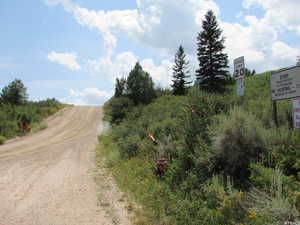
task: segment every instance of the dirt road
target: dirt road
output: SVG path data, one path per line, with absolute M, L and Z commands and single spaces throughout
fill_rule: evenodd
M 0 225 L 103 225 L 109 225 L 114 224 L 107 214 L 102 206 L 97 205 L 97 187 L 93 179 L 94 163 L 94 152 L 97 141 L 97 136 L 100 133 L 102 124 L 102 109 L 99 107 L 68 107 L 47 120 L 48 128 L 35 134 L 31 134 L 25 137 L 14 140 L 0 147 Z M 119 224 L 129 224 L 126 218 L 121 218 Z

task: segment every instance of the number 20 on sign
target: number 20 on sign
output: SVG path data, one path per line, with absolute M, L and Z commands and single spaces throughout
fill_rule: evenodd
M 243 56 L 241 57 L 240 57 L 234 60 L 234 76 L 236 79 L 243 78 L 245 74 L 245 63 L 244 56 Z

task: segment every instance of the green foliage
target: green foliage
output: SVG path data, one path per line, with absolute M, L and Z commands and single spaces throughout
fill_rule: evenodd
M 6 137 L 2 136 L 0 136 L 0 145 L 5 144 L 3 143 L 7 140 Z
M 46 129 L 48 126 L 47 124 L 43 123 L 34 123 L 32 126 L 31 132 L 32 131 L 34 133 L 35 133 L 42 130 Z
M 124 78 L 120 78 L 122 79 L 117 78 L 116 81 L 115 88 L 115 92 L 114 97 L 121 97 L 125 95 L 126 87 L 126 79 Z
M 154 224 L 191 225 L 198 224 L 235 225 L 239 224 L 250 225 L 256 225 L 277 224 L 274 222 L 296 219 L 300 208 L 300 169 L 299 153 L 300 145 L 300 133 L 290 129 L 290 101 L 280 101 L 278 112 L 280 128 L 275 128 L 271 118 L 271 112 L 269 81 L 270 72 L 260 75 L 252 76 L 245 78 L 246 90 L 243 105 L 236 95 L 235 85 L 227 86 L 225 93 L 221 94 L 203 91 L 196 87 L 190 88 L 186 96 L 175 96 L 166 91 L 161 91 L 158 98 L 154 99 L 151 104 L 119 108 L 125 111 L 122 118 L 113 124 L 111 133 L 100 140 L 105 142 L 102 150 L 106 152 L 109 164 L 122 188 L 130 193 L 134 199 L 145 208 L 140 219 L 135 224 Z M 168 165 L 166 173 L 161 177 L 155 175 L 156 160 L 163 156 L 168 158 Z M 107 104 L 105 110 L 106 114 L 111 114 L 111 105 Z M 149 131 L 157 141 L 153 142 L 147 135 Z
M 18 79 L 16 79 L 9 84 L 9 85 L 4 87 L 0 96 L 1 102 L 5 104 L 21 105 L 25 103 L 28 97 L 27 92 L 26 94 L 27 89 L 24 85 L 22 81 Z
M 299 153 L 300 145 L 300 132 L 297 130 L 291 130 L 284 126 L 277 129 L 274 128 L 269 130 L 269 144 L 272 151 L 271 155 L 272 159 L 271 165 L 275 166 L 274 165 L 275 163 L 279 164 L 286 175 L 292 176 L 300 180 L 300 151 Z
M 114 123 L 118 123 L 123 119 L 125 118 L 126 113 L 128 113 L 132 108 L 134 104 L 133 103 L 128 97 L 113 97 L 106 103 L 104 107 L 106 112 L 106 119 L 111 122 Z
M 232 176 L 236 181 L 241 180 L 246 181 L 250 174 L 248 169 L 251 162 L 255 162 L 263 158 L 268 150 L 266 140 L 265 130 L 260 122 L 256 117 L 249 113 L 245 112 L 239 108 L 234 108 L 230 111 L 228 116 L 224 114 L 217 117 L 217 122 L 211 129 L 211 135 L 213 138 L 213 148 L 212 157 L 215 161 L 216 165 L 215 166 L 216 170 L 221 171 L 226 175 Z
M 222 31 L 219 27 L 216 17 L 211 9 L 209 10 L 205 16 L 205 20 L 203 20 L 202 25 L 202 30 L 199 34 L 197 38 L 198 43 L 197 54 L 199 62 L 199 68 L 196 72 L 196 77 L 200 83 L 200 87 L 211 92 L 224 92 L 228 74 L 227 70 L 228 66 L 228 58 L 227 54 L 223 52 L 225 48 L 224 43 L 226 38 L 221 37 Z
M 173 67 L 173 85 L 172 83 L 173 90 L 173 94 L 176 95 L 185 95 L 187 92 L 187 84 L 188 86 L 191 82 L 185 80 L 191 77 L 188 75 L 189 71 L 187 71 L 188 63 L 189 62 L 185 59 L 186 57 L 186 55 L 182 46 L 181 45 L 175 55 L 175 64 Z
M 3 136 L 7 138 L 11 138 L 23 134 L 21 127 L 21 123 L 31 124 L 33 123 L 37 124 L 44 119 L 53 114 L 64 107 L 61 103 L 54 99 L 48 99 L 43 101 L 35 102 L 28 102 L 23 105 L 0 104 L 0 136 Z
M 256 212 L 261 216 L 269 219 L 272 224 L 283 224 L 287 221 L 292 221 L 300 215 L 299 210 L 296 209 L 296 203 L 293 199 L 289 197 L 292 194 L 289 189 L 293 186 L 295 186 L 289 177 L 284 176 L 280 169 L 265 168 L 255 165 L 254 164 L 253 169 L 255 171 L 255 175 L 252 176 L 253 183 L 261 186 L 260 189 L 254 188 L 249 192 L 248 197 L 249 201 L 247 203 L 249 210 Z M 300 186 L 298 183 L 296 190 L 299 190 Z
M 133 101 L 135 105 L 140 104 L 149 104 L 155 96 L 154 84 L 152 80 L 152 79 L 148 73 L 144 71 L 139 63 L 136 63 L 136 64 L 133 70 L 131 70 L 127 79 L 127 89 L 126 91 L 129 98 Z
M 246 77 L 251 76 L 252 76 L 256 75 L 256 71 L 254 70 L 251 71 L 250 69 L 246 68 L 245 69 L 245 75 Z

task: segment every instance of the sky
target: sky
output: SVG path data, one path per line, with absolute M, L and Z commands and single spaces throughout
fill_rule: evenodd
M 39 100 L 49 98 L 55 98 L 63 102 L 78 105 L 101 105 L 113 95 L 115 79 L 119 77 L 126 77 L 138 60 L 145 71 L 149 72 L 157 86 L 169 87 L 172 79 L 172 68 L 175 54 L 179 46 L 183 46 L 190 62 L 190 72 L 193 77 L 199 63 L 196 57 L 196 38 L 201 29 L 201 24 L 205 14 L 210 8 L 216 15 L 225 37 L 225 50 L 229 57 L 231 70 L 233 60 L 238 57 L 245 56 L 246 67 L 262 72 L 296 64 L 296 59 L 300 54 L 300 0 L 294 0 L 153 0 L 38 0 L 0 0 L 0 85 L 1 89 L 17 78 L 22 80 L 27 88 L 30 100 Z

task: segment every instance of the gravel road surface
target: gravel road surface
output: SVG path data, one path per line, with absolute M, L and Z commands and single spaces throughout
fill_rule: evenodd
M 34 134 L 30 134 L 24 137 L 15 139 L 0 147 L 0 225 L 109 225 L 114 224 L 105 211 L 108 211 L 97 203 L 97 186 L 94 181 L 93 173 L 95 169 L 95 149 L 97 142 L 97 137 L 100 133 L 102 124 L 102 107 L 67 107 L 47 120 L 48 128 Z M 121 224 L 130 224 L 126 218 L 120 218 Z

